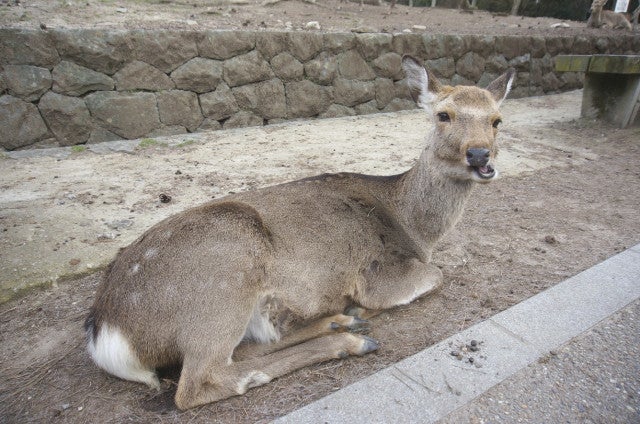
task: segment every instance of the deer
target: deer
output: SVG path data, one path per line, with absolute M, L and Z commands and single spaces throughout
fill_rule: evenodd
M 473 187 L 496 180 L 497 131 L 502 118 L 498 108 L 510 90 L 516 72 L 511 68 L 485 88 L 444 85 L 414 57 L 403 56 L 402 65 L 412 97 L 435 123 L 418 161 L 405 172 L 387 177 L 344 172 L 320 175 L 214 199 L 160 221 L 119 252 L 104 273 L 85 323 L 88 353 L 98 367 L 117 377 L 161 389 L 157 369 L 181 364 L 175 399 L 176 408 L 183 410 L 229 398 L 301 368 L 329 360 L 365 355 L 378 349 L 379 342 L 365 334 L 370 328 L 370 318 L 384 310 L 407 304 L 442 287 L 443 273 L 431 260 L 436 242 L 457 223 Z
M 607 0 L 594 0 L 591 6 L 591 14 L 587 22 L 587 27 L 598 28 L 603 27 L 607 28 L 632 30 L 632 26 L 630 22 L 623 13 L 616 13 L 610 10 L 603 10 L 604 5 L 606 4 Z M 640 7 L 634 12 L 634 19 L 637 19 L 636 12 L 640 13 Z

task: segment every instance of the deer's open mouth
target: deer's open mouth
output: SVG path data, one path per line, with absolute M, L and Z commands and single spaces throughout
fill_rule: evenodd
M 488 163 L 487 165 L 481 166 L 472 166 L 472 168 L 477 175 L 482 179 L 490 179 L 494 177 L 496 173 L 495 169 L 490 165 Z

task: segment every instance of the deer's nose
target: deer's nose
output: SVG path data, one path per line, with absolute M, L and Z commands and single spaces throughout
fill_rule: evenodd
M 490 154 L 490 150 L 485 148 L 469 148 L 466 153 L 467 162 L 471 166 L 478 167 L 485 166 L 489 162 Z

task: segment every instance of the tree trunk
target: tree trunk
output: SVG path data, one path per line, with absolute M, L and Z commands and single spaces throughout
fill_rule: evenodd
M 511 11 L 511 15 L 518 15 L 518 11 L 522 0 L 513 0 L 513 6 Z
M 438 0 L 431 0 L 431 7 L 436 7 L 436 1 Z

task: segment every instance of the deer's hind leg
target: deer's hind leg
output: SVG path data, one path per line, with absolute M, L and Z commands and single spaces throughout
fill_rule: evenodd
M 181 409 L 186 409 L 245 393 L 248 389 L 265 384 L 273 379 L 310 365 L 328 360 L 345 358 L 350 355 L 363 355 L 377 349 L 377 343 L 368 337 L 345 332 L 317 338 L 265 355 L 238 362 L 225 361 L 218 357 L 203 357 L 196 354 L 186 356 L 176 395 L 176 405 Z
M 368 332 L 370 323 L 359 317 L 342 314 L 337 314 L 332 316 L 321 318 L 307 325 L 288 332 L 277 341 L 270 343 L 244 343 L 238 346 L 234 354 L 236 358 L 243 359 L 266 355 L 307 341 L 315 338 L 343 332 L 354 332 L 361 333 Z

